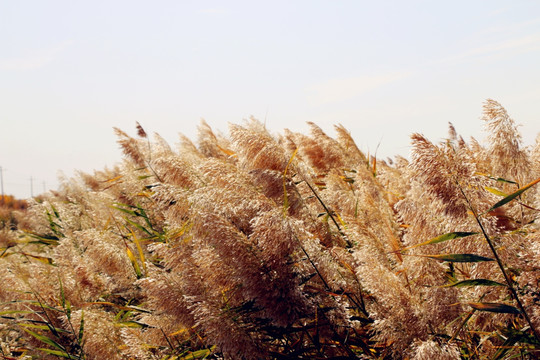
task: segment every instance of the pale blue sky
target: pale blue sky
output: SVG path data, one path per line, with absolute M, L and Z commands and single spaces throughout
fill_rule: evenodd
M 380 156 L 409 155 L 409 134 L 420 131 L 436 142 L 447 135 L 447 122 L 452 121 L 460 134 L 484 139 L 481 115 L 482 102 L 488 97 L 499 101 L 522 127 L 525 143 L 532 145 L 540 127 L 540 2 L 534 1 L 196 1 L 18 1 L 0 0 L 0 165 L 4 170 L 4 192 L 21 197 L 30 197 L 30 177 L 34 178 L 34 194 L 58 185 L 57 176 L 59 169 L 69 176 L 77 169 L 89 172 L 115 163 L 122 157 L 112 130 L 113 125 L 133 134 L 136 120 L 149 132 L 158 132 L 173 145 L 181 133 L 195 139 L 197 125 L 202 117 L 215 129 L 227 132 L 229 122 L 238 123 L 252 115 L 266 122 L 267 127 L 276 134 L 285 128 L 306 132 L 305 121 L 313 121 L 333 136 L 333 124 L 343 123 L 363 150 L 373 152 L 380 140 Z

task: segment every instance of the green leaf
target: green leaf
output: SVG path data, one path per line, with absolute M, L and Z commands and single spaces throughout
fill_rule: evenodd
M 138 213 L 134 212 L 136 211 L 131 210 L 121 207 L 120 206 L 129 206 L 129 205 L 122 204 L 120 203 L 115 204 L 119 206 L 113 206 L 112 207 L 125 213 L 129 214 L 133 216 L 138 216 Z
M 70 359 L 73 359 L 74 357 L 63 351 L 60 351 L 43 348 L 37 348 L 37 350 L 39 350 L 48 354 Z
M 54 214 L 56 218 L 60 219 L 60 218 L 59 214 L 57 210 L 54 206 L 55 205 L 51 204 L 51 209 L 52 209 Z
M 493 312 L 498 313 L 521 314 L 521 312 L 516 308 L 510 305 L 503 304 L 499 303 L 469 303 L 467 304 L 476 310 L 481 311 Z
M 59 275 L 60 294 L 60 302 L 63 308 L 65 308 L 66 301 L 65 296 L 63 285 L 63 283 Z M 69 316 L 68 319 L 69 321 Z
M 540 177 L 532 182 L 522 187 L 513 193 L 509 195 L 508 195 L 501 200 L 495 204 L 488 210 L 485 212 L 487 213 L 491 212 L 497 208 L 502 206 L 511 201 L 522 194 L 524 192 L 539 182 L 540 182 Z
M 479 234 L 476 232 L 450 232 L 452 233 L 447 233 L 436 237 L 429 240 L 425 242 L 418 244 L 402 249 L 402 251 L 408 250 L 413 248 L 430 244 L 434 244 L 454 239 L 459 238 L 461 238 L 469 236 Z
M 81 321 L 79 329 L 78 339 L 78 343 L 81 344 L 82 344 L 83 337 L 84 333 L 84 311 L 82 311 L 81 314 Z
M 24 324 L 23 322 L 23 324 L 19 324 L 20 326 L 24 326 L 24 327 L 37 329 L 41 330 L 50 331 L 52 326 L 48 324 L 46 325 L 25 324 Z M 68 333 L 70 332 L 63 329 L 54 327 L 54 330 L 58 333 Z
M 495 261 L 494 259 L 481 256 L 473 254 L 441 254 L 439 255 L 420 255 L 430 258 L 442 261 L 455 262 L 478 262 L 491 261 Z
M 146 233 L 151 236 L 153 236 L 155 235 L 143 226 L 131 220 L 126 217 L 125 219 L 127 223 L 135 227 L 141 231 Z
M 503 334 L 508 337 L 505 342 L 501 345 L 495 354 L 493 355 L 492 360 L 496 360 L 505 359 L 505 355 L 511 350 L 513 349 L 515 344 L 519 342 L 522 343 L 534 343 L 534 337 L 524 332 L 520 331 L 515 331 L 513 335 Z
M 139 210 L 139 216 L 143 217 L 149 228 L 153 231 L 155 231 L 152 224 L 151 223 L 150 219 L 147 215 L 145 209 L 138 205 L 137 206 L 136 208 Z
M 498 282 L 486 279 L 466 279 L 468 280 L 464 280 L 453 283 L 452 284 L 444 285 L 444 287 L 460 287 L 481 286 L 505 286 L 507 285 Z
M 515 343 L 534 345 L 532 346 L 525 346 L 534 352 L 534 349 L 540 345 L 540 341 L 536 338 L 534 334 L 529 332 L 530 328 L 515 329 L 511 328 L 501 329 L 501 335 L 508 339 L 500 348 L 493 358 L 493 360 L 498 359 L 505 359 L 504 354 L 505 352 L 501 354 L 504 349 L 508 350 L 512 349 Z
M 18 253 L 20 254 L 29 257 L 33 258 L 43 263 L 50 265 L 56 266 L 54 263 L 53 259 L 48 257 L 36 255 L 31 254 L 23 252 Z
M 213 346 L 209 349 L 205 349 L 199 350 L 192 352 L 186 356 L 183 357 L 180 359 L 185 360 L 204 359 L 211 355 L 215 348 L 215 346 Z
M 64 347 L 53 340 L 45 336 L 36 333 L 32 331 L 27 329 L 22 329 L 31 335 L 38 340 L 57 349 L 58 349 L 66 354 L 67 354 L 66 350 Z
M 50 212 L 46 209 L 45 210 L 49 222 L 49 226 L 52 232 L 58 236 L 60 237 L 64 237 L 64 234 L 59 230 L 57 229 L 61 229 L 63 228 L 61 225 L 54 221 L 53 217 Z M 58 220 L 61 220 L 57 211 L 52 204 L 51 207 L 55 216 Z
M 70 300 L 66 300 L 65 295 L 64 289 L 63 287 L 63 283 L 60 277 L 59 276 L 60 292 L 60 299 L 62 308 L 64 309 L 68 320 L 71 320 L 71 305 L 69 301 Z
M 55 235 L 40 234 L 29 231 L 25 231 L 26 232 L 24 233 L 30 237 L 37 239 L 39 241 L 30 242 L 33 243 L 41 243 L 47 245 L 57 245 L 59 241 L 59 237 Z
M 1 310 L 0 315 L 17 314 L 23 314 L 34 313 L 34 311 L 22 310 L 5 310 L 7 311 L 2 311 Z
M 497 178 L 489 176 L 487 176 L 491 179 L 499 182 L 504 182 L 512 184 L 516 184 L 517 186 L 517 182 L 516 182 L 499 177 Z
M 123 322 L 118 322 L 114 324 L 115 326 L 119 327 L 138 328 L 146 328 L 150 327 L 150 325 L 137 321 L 121 321 Z
M 449 342 L 452 342 L 456 338 L 459 333 L 471 318 L 472 316 L 475 312 L 475 310 L 472 310 L 465 316 L 463 320 L 454 332 Z
M 130 310 L 140 312 L 147 313 L 151 313 L 151 311 L 145 309 L 137 306 L 129 305 L 127 306 L 125 306 L 125 308 Z

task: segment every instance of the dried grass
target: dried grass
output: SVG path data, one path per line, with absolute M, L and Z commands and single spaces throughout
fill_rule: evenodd
M 412 161 L 399 157 L 387 161 L 364 155 L 345 128 L 337 125 L 335 140 L 310 122 L 310 135 L 286 132 L 274 137 L 255 119 L 230 127 L 230 136 L 216 135 L 204 120 L 196 144 L 182 135 L 176 151 L 157 135 L 151 139 L 141 125 L 136 123 L 137 139 L 115 128 L 125 159 L 119 166 L 65 181 L 61 190 L 35 200 L 25 212 L 12 211 L 0 230 L 0 354 L 3 358 L 138 359 L 378 359 L 535 358 L 540 348 L 540 290 L 539 188 L 533 181 L 540 178 L 540 140 L 531 148 L 524 148 L 514 122 L 499 103 L 489 99 L 484 105 L 484 120 L 490 135 L 486 147 L 473 139 L 466 143 L 451 123 L 447 141 L 436 145 L 420 134 L 412 134 Z

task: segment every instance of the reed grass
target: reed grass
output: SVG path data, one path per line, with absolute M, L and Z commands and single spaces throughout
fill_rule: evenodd
M 535 146 L 523 147 L 514 122 L 501 105 L 490 99 L 483 106 L 488 139 L 486 146 L 473 139 L 465 141 L 451 124 L 448 139 L 436 145 L 420 134 L 413 134 L 411 161 L 399 156 L 386 160 L 363 154 L 345 128 L 337 125 L 335 139 L 311 122 L 309 135 L 289 131 L 273 136 L 257 119 L 231 126 L 229 136 L 217 134 L 203 121 L 196 143 L 182 136 L 175 150 L 156 134 L 153 139 L 138 122 L 135 137 L 115 128 L 125 160 L 117 166 L 66 180 L 59 190 L 32 200 L 27 209 L 11 210 L 0 230 L 0 358 L 9 359 L 335 359 L 534 359 L 540 357 L 540 233 L 538 227 L 540 200 L 540 136 Z

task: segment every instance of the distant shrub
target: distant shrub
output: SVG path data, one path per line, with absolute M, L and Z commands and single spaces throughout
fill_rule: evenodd
M 20 212 L 25 210 L 29 206 L 25 200 L 20 200 L 10 195 L 0 195 L 0 229 L 9 228 L 13 229 L 17 228 L 17 224 L 16 215 L 13 213 L 17 211 Z

